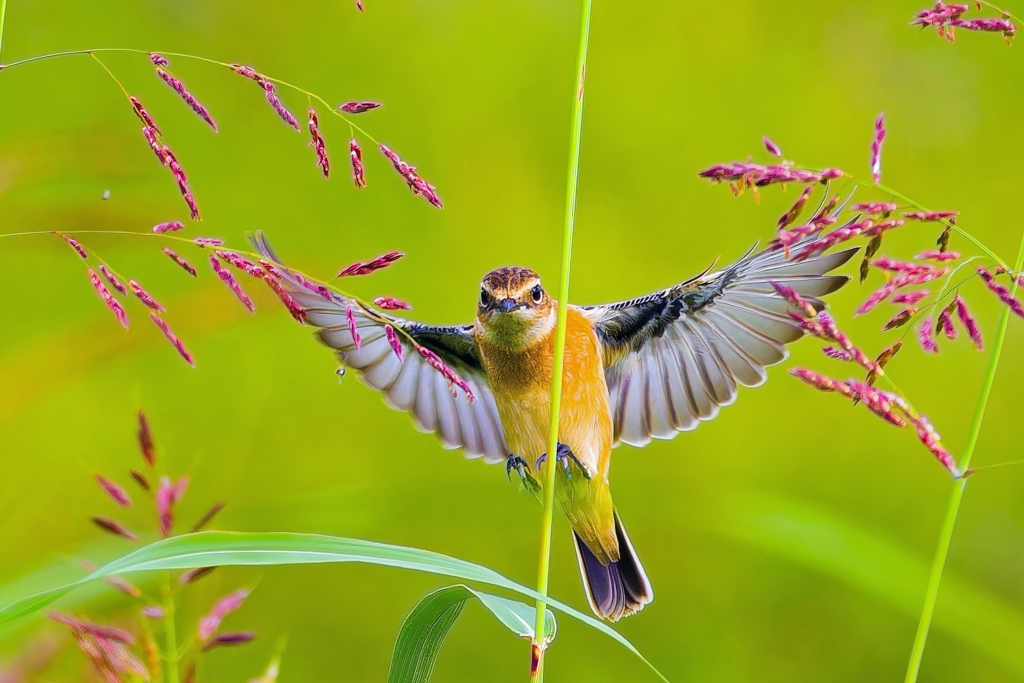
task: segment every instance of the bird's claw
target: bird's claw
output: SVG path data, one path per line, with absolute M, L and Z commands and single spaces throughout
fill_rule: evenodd
M 569 462 L 570 460 L 576 464 L 586 479 L 590 479 L 591 475 L 587 468 L 583 465 L 567 445 L 559 442 L 556 452 L 556 462 L 560 464 L 564 469 L 567 476 L 571 478 L 571 472 Z M 535 469 L 539 470 L 542 464 L 547 459 L 547 453 L 543 453 L 537 460 L 535 464 Z
M 510 453 L 506 461 L 506 474 L 511 482 L 511 471 L 515 470 L 519 475 L 521 481 L 525 488 L 534 496 L 538 495 L 540 491 L 540 486 L 536 479 L 530 474 L 528 463 L 521 457 Z

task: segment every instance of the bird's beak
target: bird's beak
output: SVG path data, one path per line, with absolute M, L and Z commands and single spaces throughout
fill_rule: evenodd
M 519 307 L 519 305 L 517 301 L 511 298 L 505 298 L 499 302 L 498 306 L 501 311 L 507 313 Z

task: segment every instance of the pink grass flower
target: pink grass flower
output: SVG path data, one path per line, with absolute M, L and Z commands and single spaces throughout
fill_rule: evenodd
M 162 147 L 158 139 L 157 132 L 154 128 L 145 125 L 141 130 L 143 136 L 161 164 L 161 165 L 166 166 L 167 164 L 163 154 Z
M 444 363 L 436 353 L 422 346 L 415 347 L 421 357 L 444 377 L 448 382 L 450 387 L 455 386 L 461 388 L 465 392 L 467 400 L 471 403 L 475 400 L 475 396 L 466 382 L 448 366 Z
M 143 491 L 150 491 L 151 488 L 148 480 L 141 473 L 133 469 L 129 471 L 130 476 Z
M 353 181 L 358 190 L 366 187 L 365 170 L 362 159 L 362 152 L 357 140 L 353 138 L 350 140 L 349 147 Z
M 1002 18 L 982 18 L 970 20 L 955 18 L 949 20 L 948 24 L 951 28 L 949 32 L 952 35 L 952 27 L 961 28 L 965 30 L 983 32 L 994 32 L 1002 34 L 1005 41 L 1010 44 L 1016 33 L 1016 25 L 1007 17 Z
M 115 482 L 97 473 L 95 476 L 96 481 L 107 495 L 115 502 L 123 507 L 130 507 L 132 503 L 131 499 L 125 489 Z
M 202 617 L 197 624 L 196 635 L 198 640 L 205 645 L 216 632 L 225 617 L 242 606 L 250 593 L 248 589 L 241 588 L 223 597 L 216 602 L 211 611 Z
M 340 270 L 336 277 L 341 277 L 364 276 L 388 267 L 405 256 L 404 252 L 392 251 L 381 255 L 368 262 L 356 262 Z
M 378 297 L 373 300 L 375 305 L 384 310 L 411 310 L 412 308 L 411 304 L 402 300 L 391 297 Z
M 762 136 L 762 142 L 766 150 L 770 155 L 781 158 L 783 155 L 781 148 L 772 140 L 767 136 Z
M 317 158 L 317 166 L 320 167 L 325 178 L 329 177 L 330 162 L 326 151 L 325 142 L 320 132 L 318 117 L 314 108 L 310 107 L 308 111 L 308 128 L 311 135 L 311 144 L 313 145 Z
M 190 211 L 190 217 L 194 220 L 202 220 L 198 205 L 192 192 L 189 183 L 186 173 L 169 147 L 163 144 L 160 149 L 161 155 L 165 161 L 165 165 L 169 168 L 178 186 L 180 192 Z
M 208 641 L 203 644 L 202 651 L 205 652 L 216 647 L 240 645 L 250 642 L 255 639 L 256 635 L 253 631 L 241 631 L 239 632 L 229 632 L 217 634 Z
M 62 238 L 65 242 L 75 250 L 81 258 L 86 260 L 89 258 L 89 254 L 81 244 L 75 239 L 57 231 L 53 231 L 53 234 L 55 234 Z
M 172 250 L 170 248 L 164 247 L 163 252 L 178 265 L 191 275 L 197 278 L 197 272 L 195 268 L 192 264 Z
M 175 348 L 181 356 L 190 366 L 195 367 L 196 364 L 194 358 L 181 341 L 174 333 L 167 322 L 162 319 L 153 311 L 149 317 L 161 331 L 167 339 Z
M 396 171 L 405 179 L 413 194 L 423 196 L 425 200 L 437 208 L 443 208 L 443 203 L 436 192 L 436 188 L 418 175 L 415 168 L 402 160 L 398 154 L 383 144 L 378 148 L 392 163 Z
M 957 340 L 958 333 L 954 325 L 952 316 L 956 306 L 955 300 L 941 312 L 938 316 L 935 330 L 936 334 L 941 331 L 948 340 Z
M 189 570 L 183 573 L 179 578 L 179 584 L 186 585 L 197 581 L 213 572 L 217 567 L 209 566 L 211 567 L 202 567 Z
M 939 262 L 947 262 L 961 258 L 961 253 L 954 251 L 948 251 L 928 250 L 915 256 L 915 259 L 922 260 L 933 260 Z
M 169 232 L 176 232 L 184 229 L 185 227 L 184 223 L 177 221 L 171 221 L 169 222 L 164 222 L 156 225 L 152 228 L 152 232 L 156 234 L 163 234 Z
M 171 479 L 166 476 L 162 476 L 156 493 L 155 500 L 156 509 L 159 520 L 161 537 L 167 538 L 173 526 L 173 508 L 175 500 L 175 486 Z
M 814 188 L 814 185 L 809 185 L 803 191 L 798 199 L 794 203 L 787 212 L 778 218 L 777 229 L 781 230 L 794 222 L 801 212 Z
M 119 323 L 127 330 L 129 326 L 129 320 L 126 311 L 122 305 L 106 287 L 94 271 L 90 267 L 87 271 L 93 288 L 107 307 L 115 316 Z
M 844 349 L 828 345 L 821 349 L 824 355 L 831 358 L 849 362 L 854 360 L 852 354 Z
M 921 324 L 918 329 L 918 339 L 924 350 L 931 353 L 938 353 L 939 349 L 934 340 L 932 329 L 932 318 L 928 316 Z
M 382 106 L 381 102 L 370 100 L 365 100 L 361 101 L 352 101 L 346 102 L 338 106 L 338 110 L 344 113 L 351 114 L 361 114 L 378 108 Z
M 891 319 L 883 326 L 883 331 L 886 331 L 900 327 L 909 322 L 913 316 L 917 313 L 917 309 L 910 307 L 912 308 L 906 308 Z
M 153 65 L 158 67 L 165 66 L 169 66 L 169 62 L 166 58 L 161 55 L 157 53 L 150 53 L 150 59 Z
M 356 0 L 355 4 L 357 9 L 361 12 L 365 12 L 365 7 L 363 1 L 364 0 Z
M 927 264 L 919 264 L 894 260 L 883 256 L 871 262 L 873 266 L 880 269 L 898 273 L 923 273 L 935 270 L 934 266 Z
M 265 92 L 265 97 L 270 105 L 283 121 L 297 132 L 301 132 L 301 127 L 297 119 L 278 96 L 276 86 L 271 82 L 267 80 L 263 80 L 261 84 Z
M 301 324 L 305 324 L 308 315 L 305 309 L 297 303 L 290 293 L 282 286 L 275 275 L 265 270 L 260 269 L 255 274 L 263 279 L 266 283 L 274 292 L 285 306 L 289 313 L 295 320 Z
M 208 525 L 220 511 L 224 508 L 225 504 L 224 502 L 218 502 L 211 507 L 193 526 L 190 531 L 190 533 L 194 533 L 200 531 Z
M 870 203 L 862 203 L 856 204 L 851 207 L 851 211 L 856 212 L 861 212 L 867 214 L 885 214 L 896 210 L 899 206 L 895 203 L 887 202 L 872 202 Z
M 404 359 L 404 349 L 402 343 L 393 327 L 390 325 L 386 325 L 385 328 L 386 337 L 393 350 L 400 361 Z
M 242 288 L 233 274 L 228 270 L 221 266 L 220 261 L 215 254 L 211 254 L 209 260 L 211 267 L 220 279 L 235 295 L 244 306 L 251 312 L 255 312 L 255 304 Z
M 261 270 L 257 264 L 241 255 L 227 250 L 215 250 L 216 256 L 227 263 L 251 276 L 258 277 L 262 277 L 262 275 L 257 273 L 257 270 Z
M 940 436 L 925 416 L 907 409 L 905 412 L 911 423 L 916 428 L 919 439 L 933 455 L 950 473 L 955 478 L 960 478 L 962 475 L 952 455 L 942 446 Z
M 108 577 L 103 580 L 106 583 L 117 590 L 131 597 L 136 598 L 141 596 L 141 592 L 139 588 L 118 577 Z
M 905 219 L 926 222 L 942 221 L 946 219 L 952 219 L 959 215 L 959 211 L 948 211 L 926 212 L 917 211 L 913 212 L 905 212 L 903 215 Z
M 124 630 L 89 622 L 67 615 L 54 612 L 50 612 L 47 616 L 51 619 L 66 626 L 76 632 L 87 633 L 104 639 L 127 644 L 133 644 L 135 640 L 134 636 Z
M 913 306 L 931 293 L 927 290 L 917 290 L 919 291 L 900 293 L 892 297 L 891 303 L 899 305 Z
M 964 300 L 958 295 L 955 300 L 957 315 L 967 332 L 977 350 L 982 350 L 984 345 L 982 335 L 976 321 L 970 312 Z
M 91 518 L 92 523 L 102 530 L 114 535 L 120 536 L 129 540 L 137 541 L 138 537 L 133 533 L 129 531 L 119 523 L 111 519 L 97 516 Z
M 884 122 L 884 113 L 879 115 L 875 122 L 874 131 L 874 136 L 871 147 L 871 171 L 873 179 L 876 184 L 880 183 L 881 179 L 881 159 L 882 145 L 886 134 L 886 130 Z
M 147 417 L 143 411 L 139 411 L 138 416 L 138 424 L 137 439 L 142 456 L 150 467 L 154 466 L 155 462 L 155 449 L 150 426 Z
M 787 286 L 771 280 L 769 283 L 779 295 L 785 299 L 791 306 L 804 313 L 807 317 L 814 318 L 818 313 L 817 309 L 812 305 L 801 297 L 795 290 Z
M 183 82 L 173 76 L 158 65 L 155 71 L 158 77 L 166 83 L 198 117 L 210 126 L 215 133 L 218 132 L 218 126 L 206 107 L 187 89 Z
M 1024 307 L 1018 299 L 1013 296 L 1008 288 L 995 281 L 994 276 L 985 268 L 980 266 L 975 270 L 981 276 L 989 290 L 993 292 L 1002 302 L 1010 308 L 1012 312 L 1020 317 L 1024 318 Z
M 216 247 L 223 246 L 225 240 L 218 238 L 197 237 L 193 239 L 193 243 L 204 248 L 208 246 L 211 247 Z
M 100 271 L 114 289 L 123 295 L 127 295 L 127 289 L 108 267 L 104 264 L 100 264 Z
M 162 136 L 162 132 L 151 116 L 139 100 L 133 96 L 129 96 L 129 100 L 136 115 L 144 125 L 146 127 L 151 129 L 158 138 Z
M 166 615 L 162 607 L 154 605 L 147 605 L 141 609 L 143 615 L 148 618 L 156 620 L 161 619 Z
M 159 312 L 164 312 L 166 309 L 149 294 L 139 283 L 134 280 L 129 280 L 128 283 L 129 288 L 132 292 L 144 305 L 153 310 Z
M 346 317 L 348 329 L 353 340 L 353 342 L 357 351 L 361 349 L 361 339 L 357 329 L 352 305 L 348 304 L 346 307 Z
M 839 393 L 849 398 L 853 398 L 854 394 L 844 382 L 839 381 L 805 368 L 795 368 L 789 371 L 794 376 L 820 391 L 827 392 L 834 392 Z
M 306 289 L 318 295 L 328 301 L 333 301 L 334 298 L 329 288 L 325 285 L 308 280 L 299 273 L 292 273 L 293 276 L 298 283 Z

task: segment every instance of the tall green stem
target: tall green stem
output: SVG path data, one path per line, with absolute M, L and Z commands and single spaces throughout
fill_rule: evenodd
M 562 257 L 550 401 L 547 469 L 541 474 L 544 478 L 544 511 L 537 588 L 542 597 L 548 594 L 551 543 L 554 509 L 554 494 L 559 423 L 570 278 L 572 249 L 576 210 L 580 148 L 582 129 L 585 79 L 592 0 L 582 0 L 582 10 L 572 113 L 572 123 L 566 195 L 566 207 L 563 231 Z M 532 650 L 531 681 L 543 681 L 544 632 L 546 608 L 545 600 L 537 600 L 535 635 Z
M 173 598 L 171 573 L 167 573 L 166 584 L 164 591 L 164 607 L 165 641 L 166 683 L 179 683 L 179 656 L 176 632 L 175 613 L 175 607 Z
M 4 30 L 7 0 L 0 0 L 0 56 L 2 56 L 2 52 L 3 34 Z
M 966 479 L 959 479 L 954 483 L 931 569 L 924 603 L 904 683 L 916 683 L 918 676 L 942 578 L 943 572 L 966 483 Z M 1004 307 L 999 323 L 994 346 L 966 445 L 960 463 L 960 472 L 966 472 L 969 467 L 981 430 L 988 402 L 994 383 L 1011 313 L 1009 307 Z M 1022 239 L 1014 273 L 1019 273 L 1024 265 L 1024 235 Z M 1016 278 L 1010 291 L 1016 294 Z

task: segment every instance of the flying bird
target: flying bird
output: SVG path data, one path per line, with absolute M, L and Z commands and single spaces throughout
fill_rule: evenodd
M 460 326 L 431 326 L 367 308 L 337 293 L 315 294 L 283 266 L 276 269 L 324 343 L 393 407 L 410 413 L 420 430 L 437 433 L 445 447 L 491 463 L 506 463 L 506 473 L 516 472 L 528 492 L 540 496 L 544 467 L 556 466 L 555 498 L 569 521 L 588 602 L 597 615 L 612 622 L 639 611 L 654 598 L 651 584 L 612 501 L 608 477 L 613 447 L 622 443 L 641 448 L 653 439 L 670 439 L 713 418 L 736 399 L 738 386 L 756 387 L 767 380 L 766 368 L 787 358 L 786 345 L 802 337 L 802 330 L 788 314 L 788 303 L 773 290 L 772 282 L 790 287 L 819 310 L 825 307 L 820 298 L 840 288 L 850 278 L 828 274 L 851 258 L 856 248 L 829 254 L 817 249 L 799 261 L 777 247 L 749 254 L 722 270 L 709 271 L 664 290 L 634 299 L 604 305 L 568 307 L 558 452 L 550 459 L 546 453 L 557 306 L 535 271 L 520 267 L 502 267 L 487 274 L 480 283 L 474 323 Z M 466 382 L 461 392 L 430 361 L 431 352 Z M 258 233 L 253 241 L 264 257 L 280 263 L 264 237 Z M 388 334 L 388 325 L 402 334 Z

